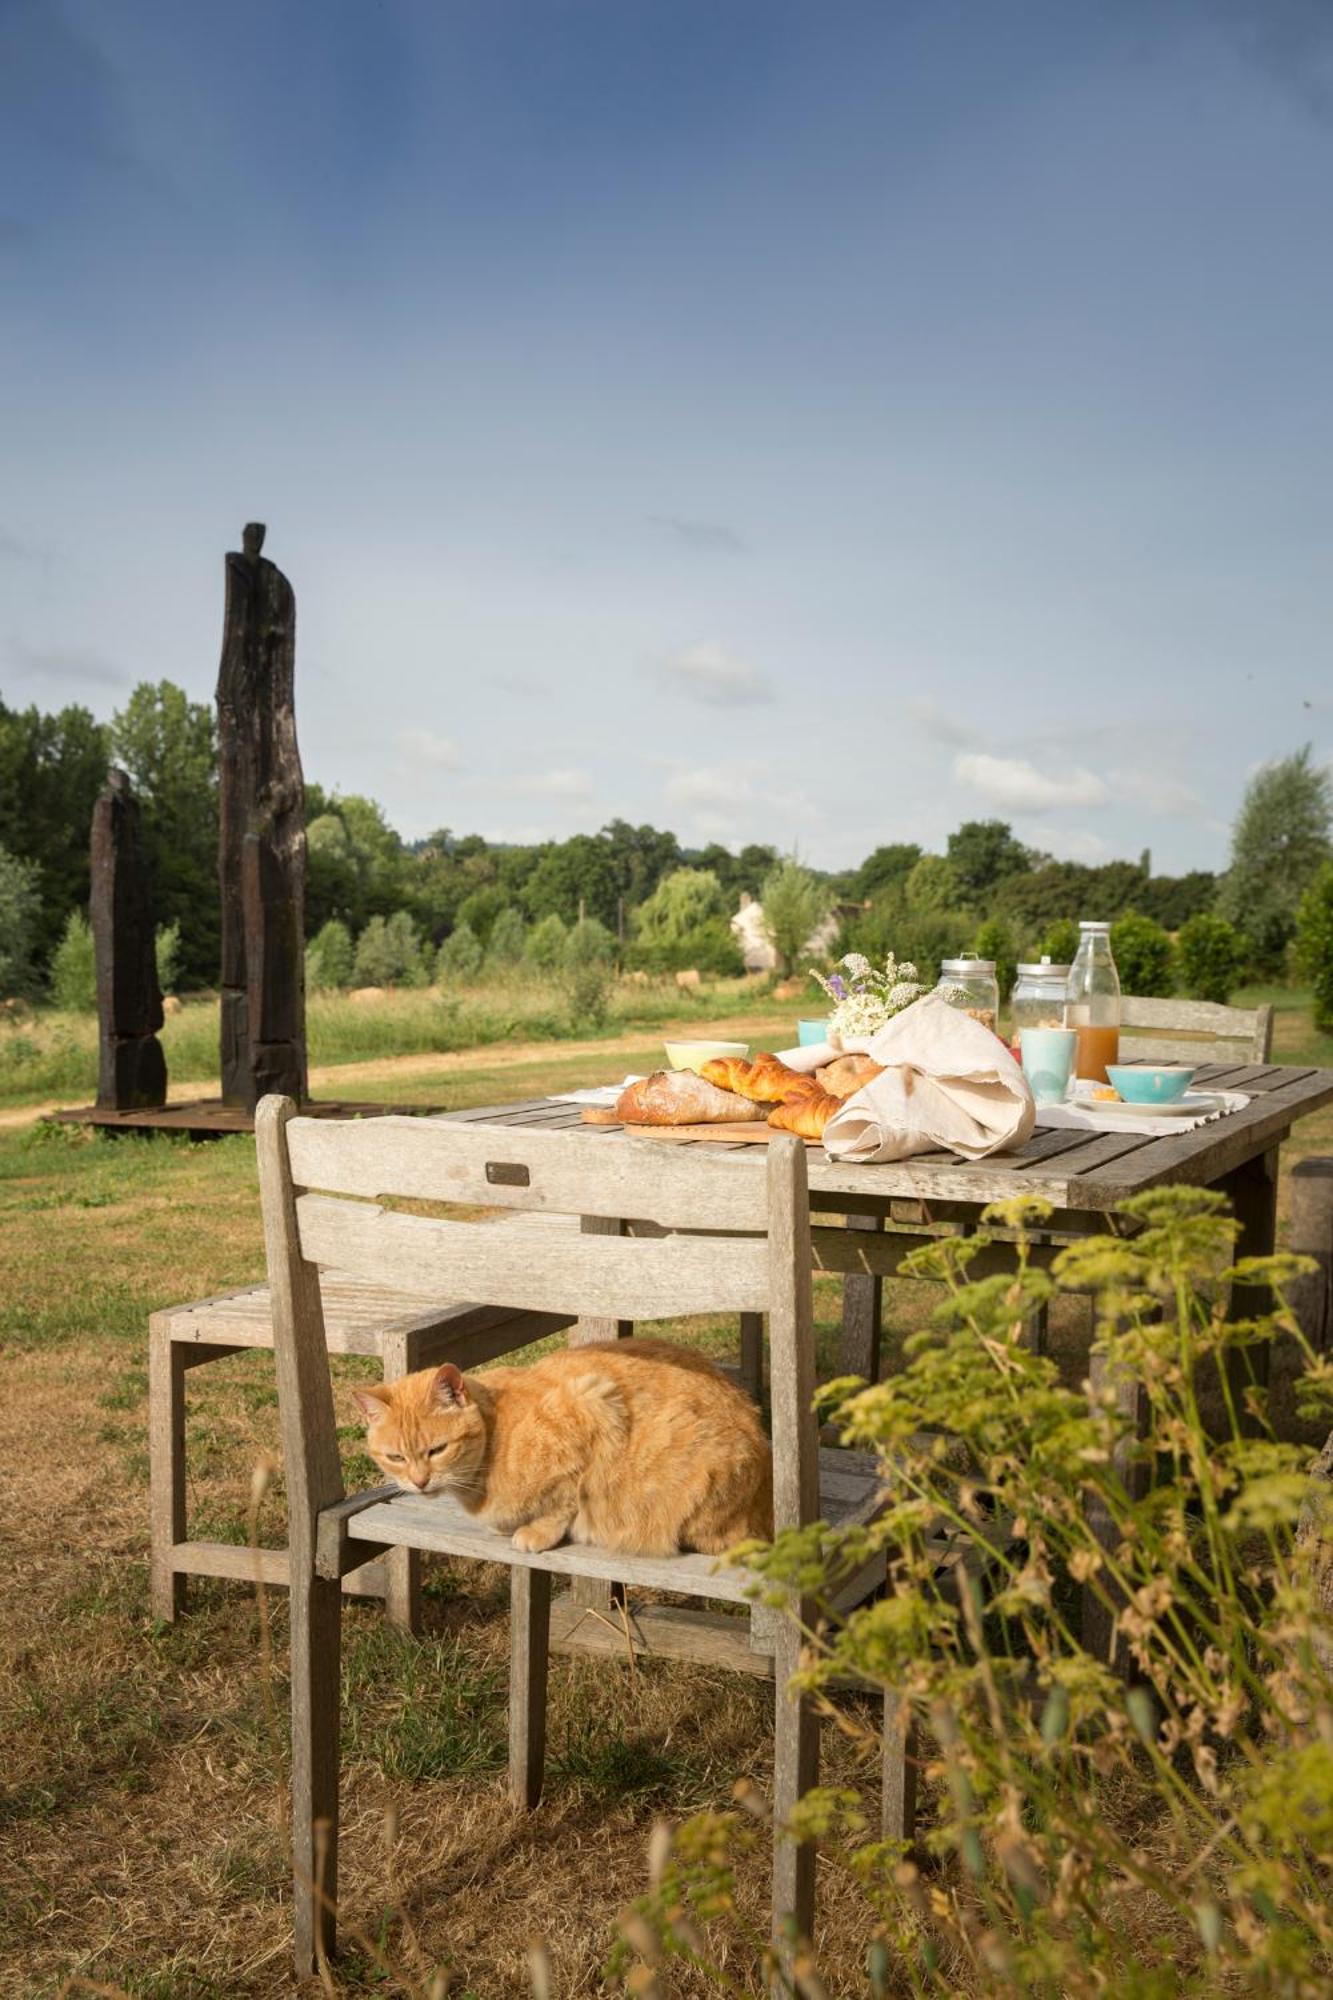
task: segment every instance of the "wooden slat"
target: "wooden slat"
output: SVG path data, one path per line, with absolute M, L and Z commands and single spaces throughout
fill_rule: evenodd
M 1143 1154 L 1090 1171 L 1071 1184 L 1071 1202 L 1090 1207 L 1114 1206 L 1129 1194 L 1170 1182 L 1209 1186 L 1282 1139 L 1297 1119 L 1333 1100 L 1333 1071 L 1319 1071 L 1309 1078 L 1258 1096 L 1243 1110 L 1192 1131 L 1152 1141 Z
M 602 1615 L 564 1595 L 552 1604 L 550 1645 L 554 1652 L 588 1652 L 623 1660 L 630 1651 L 639 1658 L 685 1659 L 699 1665 L 723 1667 L 762 1678 L 772 1679 L 772 1653 L 751 1648 L 749 1618 L 676 1606 L 640 1605 Z
M 475 1128 L 446 1120 L 386 1119 L 343 1125 L 294 1118 L 289 1128 L 293 1175 L 301 1186 L 370 1197 L 393 1195 L 484 1206 L 658 1220 L 671 1227 L 731 1227 L 761 1231 L 765 1225 L 765 1176 L 762 1158 L 745 1165 L 622 1144 L 615 1154 L 615 1175 L 603 1154 L 590 1152 L 586 1127 L 560 1133 L 527 1128 Z
M 769 1290 L 767 1252 L 761 1239 L 716 1241 L 684 1236 L 645 1240 L 590 1235 L 550 1240 L 538 1258 L 519 1232 L 400 1214 L 367 1204 L 308 1194 L 298 1197 L 296 1208 L 302 1254 L 312 1262 L 339 1260 L 428 1297 L 478 1296 L 490 1303 L 528 1309 L 642 1321 L 710 1311 L 733 1312 L 766 1310 Z
M 254 1582 L 258 1578 L 271 1585 L 286 1587 L 289 1581 L 289 1555 L 286 1549 L 252 1548 L 248 1545 L 237 1545 L 203 1540 L 176 1542 L 171 1551 L 172 1568 L 181 1573 Z
M 724 1601 L 742 1601 L 752 1577 L 742 1569 L 726 1566 L 713 1556 L 646 1557 L 563 1544 L 552 1550 L 534 1553 L 515 1549 L 510 1538 L 478 1525 L 446 1496 L 421 1497 L 403 1494 L 360 1510 L 346 1524 L 351 1541 L 370 1541 L 386 1546 L 408 1546 L 490 1562 L 540 1568 L 571 1577 L 589 1577 Z

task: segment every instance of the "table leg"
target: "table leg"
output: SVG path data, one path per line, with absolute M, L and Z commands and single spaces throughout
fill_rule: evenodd
M 1235 1253 L 1237 1259 L 1270 1255 L 1275 1250 L 1279 1155 L 1275 1148 L 1235 1169 L 1216 1185 L 1229 1199 L 1240 1227 Z M 1252 1380 L 1266 1391 L 1270 1371 L 1271 1343 L 1267 1343 L 1232 1353 L 1228 1379 L 1239 1410 L 1244 1410 L 1245 1392 Z M 1251 1318 L 1272 1310 L 1272 1296 L 1267 1287 L 1235 1285 L 1229 1307 L 1233 1318 Z M 1251 1419 L 1242 1427 L 1249 1430 L 1255 1420 Z
M 1113 1464 L 1124 1485 L 1136 1500 L 1146 1493 L 1150 1468 L 1136 1456 L 1135 1445 L 1146 1434 L 1148 1407 L 1146 1393 L 1140 1380 L 1122 1373 L 1113 1380 L 1117 1406 L 1130 1420 L 1129 1436 L 1116 1448 Z M 1091 1583 L 1084 1585 L 1082 1609 L 1082 1638 L 1085 1649 L 1099 1658 L 1112 1659 L 1115 1608 L 1100 1601 Z M 1119 1534 L 1104 1503 L 1094 1497 L 1088 1504 L 1088 1522 L 1097 1541 L 1108 1550 L 1114 1547 Z M 1108 1363 L 1105 1354 L 1094 1351 L 1089 1360 L 1089 1382 L 1095 1402 L 1108 1378 Z M 1123 1674 L 1126 1663 L 1122 1656 L 1114 1663 Z
M 880 1369 L 882 1302 L 882 1280 L 881 1276 L 857 1273 L 844 1277 L 843 1318 L 838 1361 L 839 1373 L 860 1376 L 872 1382 L 878 1381 Z M 849 1215 L 845 1219 L 847 1230 L 882 1232 L 883 1218 L 877 1215 Z

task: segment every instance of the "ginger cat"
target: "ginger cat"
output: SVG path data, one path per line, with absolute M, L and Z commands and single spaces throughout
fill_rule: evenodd
M 353 1393 L 368 1422 L 367 1449 L 389 1479 L 424 1494 L 449 1493 L 489 1528 L 511 1535 L 514 1547 L 531 1552 L 551 1549 L 565 1538 L 632 1554 L 720 1553 L 745 1538 L 772 1536 L 771 1450 L 752 1402 L 703 1355 L 662 1341 L 632 1339 L 557 1351 L 528 1368 L 503 1367 L 464 1376 L 452 1362 Z

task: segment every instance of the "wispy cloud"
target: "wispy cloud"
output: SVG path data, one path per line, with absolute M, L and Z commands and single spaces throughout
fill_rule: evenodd
M 959 755 L 952 766 L 955 779 L 995 805 L 1017 813 L 1039 813 L 1070 806 L 1098 806 L 1108 803 L 1111 796 L 1107 783 L 1094 772 L 1077 766 L 1054 776 L 1041 771 L 1024 759 L 996 757 L 987 753 L 971 752 Z
M 1208 820 L 1212 817 L 1204 801 L 1189 787 L 1177 779 L 1153 771 L 1116 769 L 1107 774 L 1115 797 L 1141 806 L 1154 813 L 1169 817 Z
M 974 744 L 979 740 L 976 732 L 928 697 L 911 697 L 907 704 L 908 712 L 924 734 L 937 742 L 953 748 L 963 748 Z
M 587 772 L 570 767 L 552 769 L 545 772 L 510 778 L 506 788 L 515 793 L 552 799 L 582 802 L 592 799 L 595 788 L 592 778 Z
M 660 672 L 670 686 L 710 706 L 727 707 L 763 704 L 775 700 L 775 691 L 768 676 L 751 663 L 740 658 L 715 641 L 707 640 L 688 646 L 661 662 Z
M 455 771 L 461 768 L 461 753 L 453 740 L 426 727 L 414 727 L 399 733 L 398 747 L 405 758 L 412 764 L 429 768 Z
M 1045 828 L 1043 832 L 1043 845 L 1057 859 L 1075 861 L 1094 866 L 1112 859 L 1116 851 L 1112 845 L 1099 835 L 1089 829 L 1065 829 Z
M 17 637 L 10 637 L 7 649 L 10 662 L 19 670 L 51 682 L 87 684 L 119 689 L 128 685 L 131 679 L 129 671 L 108 657 L 93 650 L 74 646 L 35 646 Z
M 666 530 L 675 538 L 694 549 L 726 554 L 741 554 L 746 552 L 748 546 L 734 530 L 722 523 L 667 515 L 655 514 L 648 517 L 654 524 Z

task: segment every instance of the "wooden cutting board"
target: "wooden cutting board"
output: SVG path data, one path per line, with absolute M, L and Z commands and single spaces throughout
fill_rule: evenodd
M 744 1121 L 665 1126 L 622 1122 L 604 1110 L 594 1108 L 581 1114 L 585 1122 L 605 1125 L 616 1124 L 631 1135 L 662 1141 L 686 1143 L 767 1143 L 778 1134 L 763 1119 Z M 805 1140 L 808 1146 L 819 1146 L 821 1141 Z

